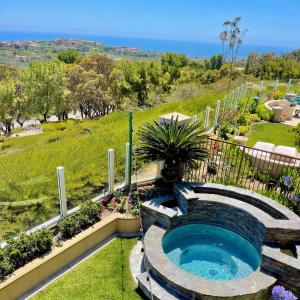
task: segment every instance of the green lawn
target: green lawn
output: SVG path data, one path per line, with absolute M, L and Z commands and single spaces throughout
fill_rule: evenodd
M 78 204 L 84 199 L 91 198 L 107 185 L 107 151 L 110 147 L 115 149 L 115 164 L 116 180 L 120 182 L 124 180 L 125 145 L 128 140 L 128 112 L 116 112 L 103 117 L 99 120 L 73 121 L 59 123 L 45 124 L 46 132 L 39 135 L 19 138 L 6 139 L 0 146 L 0 239 L 5 235 L 36 225 L 59 213 L 59 204 L 57 188 L 56 167 L 61 165 L 65 167 L 65 172 L 68 206 L 69 208 Z M 208 89 L 206 95 L 187 100 L 163 104 L 151 109 L 134 111 L 134 134 L 138 129 L 139 125 L 146 121 L 157 120 L 159 115 L 175 111 L 190 115 L 198 114 L 199 118 L 203 115 L 204 110 L 207 105 L 214 105 L 221 95 Z M 1 202 L 21 202 L 23 206 L 16 208 L 4 208 Z M 213 109 L 210 114 L 213 120 Z
M 295 145 L 294 140 L 295 140 L 294 135 L 291 131 L 292 127 L 284 124 L 276 123 L 258 123 L 253 125 L 250 133 L 248 137 L 249 137 L 248 145 L 253 146 L 257 141 L 266 142 L 272 143 L 276 145 L 282 145 L 286 146 L 295 147 L 300 151 L 300 148 Z
M 123 239 L 119 238 L 114 240 L 108 245 L 54 282 L 44 290 L 40 292 L 31 299 L 36 300 L 52 300 L 56 299 L 67 300 L 67 299 L 74 300 L 79 299 L 116 300 L 120 299 L 129 300 L 135 300 L 142 299 L 136 291 L 134 282 L 131 276 L 129 265 L 129 258 L 130 252 L 137 240 L 135 239 Z M 122 275 L 122 261 L 124 265 L 123 276 Z M 122 295 L 122 285 L 124 287 L 123 298 Z M 123 247 L 123 256 L 120 254 Z

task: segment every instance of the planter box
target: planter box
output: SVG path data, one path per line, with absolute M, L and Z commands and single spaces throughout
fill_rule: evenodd
M 115 213 L 82 232 L 75 237 L 65 242 L 62 247 L 56 247 L 48 254 L 41 258 L 36 259 L 14 272 L 7 280 L 0 284 L 0 299 L 11 300 L 16 299 L 26 292 L 32 289 L 40 283 L 45 280 L 68 264 L 70 263 L 115 233 L 127 233 L 140 231 L 140 220 L 137 218 L 133 218 L 127 217 L 121 214 Z

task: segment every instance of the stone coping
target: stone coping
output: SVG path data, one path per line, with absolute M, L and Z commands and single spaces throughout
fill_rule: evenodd
M 208 201 L 212 202 L 219 203 L 235 207 L 243 210 L 249 213 L 265 226 L 266 229 L 276 228 L 277 229 L 287 229 L 295 231 L 299 231 L 299 237 L 300 235 L 300 218 L 298 221 L 294 220 L 278 220 L 271 217 L 271 216 L 260 209 L 252 205 L 245 202 L 242 202 L 236 199 L 225 196 L 218 195 L 214 194 L 207 194 L 203 193 L 198 195 L 198 199 L 201 201 Z
M 176 194 L 180 194 L 186 199 L 195 199 L 199 198 L 199 194 L 204 193 L 208 193 L 222 195 L 237 199 L 244 202 L 249 203 L 255 206 L 262 205 L 258 208 L 267 213 L 272 217 L 279 220 L 294 220 L 299 222 L 300 218 L 293 212 L 286 207 L 269 198 L 252 191 L 236 187 L 213 183 L 194 183 L 186 182 L 184 183 L 180 183 L 175 185 L 174 189 Z M 195 187 L 198 189 L 196 193 L 191 189 Z
M 161 204 L 169 200 L 174 200 L 175 198 L 174 194 L 169 194 L 167 195 L 163 195 L 144 202 L 143 201 L 142 206 L 146 207 L 163 214 L 171 218 L 177 215 L 182 215 L 182 212 L 179 207 L 170 208 L 163 205 Z
M 300 273 L 300 257 L 295 258 L 281 252 L 279 248 L 275 248 L 269 247 L 265 245 L 262 250 L 262 259 L 264 259 L 264 257 L 267 257 L 279 262 L 283 265 L 287 266 L 299 271 Z
M 248 295 L 254 295 L 261 292 L 263 290 L 269 289 L 272 285 L 276 283 L 276 278 L 264 273 L 259 268 L 249 276 L 243 279 L 226 281 L 214 281 L 206 279 L 185 271 L 179 268 L 168 259 L 163 250 L 162 243 L 166 230 L 154 225 L 152 225 L 148 230 L 145 236 L 144 241 L 147 261 L 151 268 L 152 272 L 173 287 L 191 296 L 194 294 L 199 295 L 214 297 L 236 297 Z

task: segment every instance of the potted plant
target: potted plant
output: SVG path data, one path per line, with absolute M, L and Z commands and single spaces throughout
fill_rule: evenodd
M 164 166 L 161 172 L 164 181 L 171 183 L 181 181 L 183 177 L 184 167 L 195 168 L 198 162 L 208 157 L 208 152 L 204 145 L 207 138 L 206 134 L 201 123 L 197 122 L 193 123 L 188 122 L 179 124 L 178 119 L 172 119 L 168 123 L 164 121 L 160 123 L 154 121 L 154 124 L 146 123 L 143 124 L 138 132 L 139 142 L 137 149 L 138 156 L 145 161 L 164 161 Z

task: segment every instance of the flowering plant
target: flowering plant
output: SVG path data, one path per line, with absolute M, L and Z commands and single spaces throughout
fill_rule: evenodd
M 282 286 L 280 285 L 276 285 L 272 290 L 272 295 L 274 300 L 297 300 L 298 298 L 291 292 L 287 290 Z

